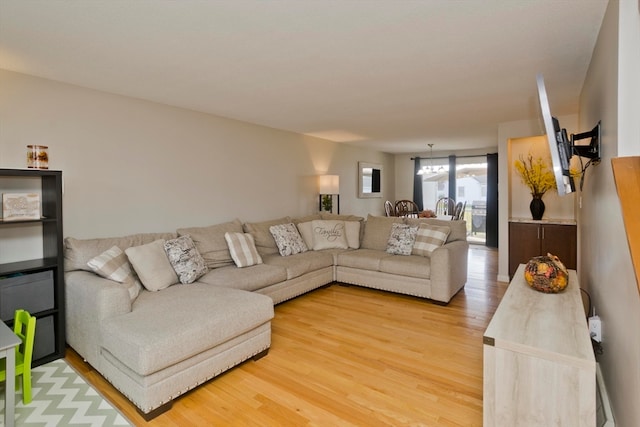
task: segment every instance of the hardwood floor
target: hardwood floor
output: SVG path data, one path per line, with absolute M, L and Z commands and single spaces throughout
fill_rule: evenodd
M 139 416 L 134 407 L 71 349 L 67 350 L 67 361 L 137 425 L 166 426 L 482 426 L 482 335 L 508 285 L 497 281 L 497 251 L 472 245 L 469 255 L 469 272 L 467 286 L 445 307 L 422 299 L 359 287 L 334 284 L 276 306 L 272 329 L 272 346 L 269 354 L 260 360 L 246 362 L 176 400 L 171 410 L 147 423 Z

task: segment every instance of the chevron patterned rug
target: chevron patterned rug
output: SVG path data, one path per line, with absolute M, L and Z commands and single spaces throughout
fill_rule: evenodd
M 85 426 L 89 427 L 124 426 L 131 426 L 132 424 L 67 364 L 63 358 L 32 369 L 32 402 L 25 406 L 22 401 L 21 391 L 16 391 L 16 427 L 21 426 L 29 427 L 34 426 Z M 4 416 L 4 382 L 0 386 L 0 424 Z

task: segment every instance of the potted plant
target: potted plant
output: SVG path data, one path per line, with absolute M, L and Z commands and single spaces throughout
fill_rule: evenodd
M 326 195 L 322 195 L 322 207 L 324 211 L 332 212 L 332 202 L 333 200 L 332 195 L 328 194 L 324 194 Z
M 553 173 L 548 169 L 547 164 L 541 157 L 534 159 L 530 153 L 525 160 L 521 155 L 520 159 L 515 161 L 515 168 L 522 181 L 530 190 L 532 196 L 532 200 L 530 204 L 530 210 L 534 220 L 540 220 L 544 214 L 545 206 L 542 197 L 548 190 L 556 188 L 556 182 Z

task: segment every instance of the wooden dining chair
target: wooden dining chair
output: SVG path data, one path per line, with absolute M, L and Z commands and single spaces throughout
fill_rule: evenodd
M 410 200 L 400 200 L 396 201 L 395 208 L 395 212 L 396 216 L 401 217 L 418 217 L 419 213 L 419 209 L 417 204 Z
M 454 215 L 455 209 L 455 200 L 447 197 L 441 197 L 436 203 L 436 214 L 439 215 L 450 215 L 450 216 Z
M 458 202 L 455 207 L 454 213 L 452 217 L 452 220 L 459 220 L 463 219 L 465 207 L 466 207 L 466 201 L 464 202 Z
M 24 310 L 20 309 L 15 311 L 14 320 L 14 333 L 21 339 L 22 343 L 16 348 L 15 367 L 15 378 L 6 378 L 6 359 L 0 360 L 0 381 L 15 381 L 18 385 L 19 383 L 16 379 L 22 375 L 22 386 L 23 402 L 25 405 L 31 402 L 32 398 L 31 381 L 31 369 L 36 322 L 36 318 Z
M 384 204 L 386 216 L 389 217 L 391 217 L 396 216 L 394 204 L 391 201 L 387 200 L 386 200 Z

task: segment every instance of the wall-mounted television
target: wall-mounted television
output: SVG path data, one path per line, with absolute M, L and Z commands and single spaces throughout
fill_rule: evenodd
M 576 188 L 571 172 L 570 161 L 574 154 L 590 160 L 583 166 L 580 159 L 582 169 L 580 185 L 581 190 L 587 167 L 592 164 L 597 164 L 600 160 L 600 121 L 591 131 L 578 134 L 572 134 L 570 141 L 565 128 L 561 127 L 558 119 L 551 114 L 548 98 L 542 74 L 537 74 L 537 82 L 540 106 L 546 134 L 551 154 L 553 171 L 556 182 L 558 194 L 562 196 L 574 192 Z M 590 143 L 586 145 L 576 145 L 574 141 L 590 138 Z

